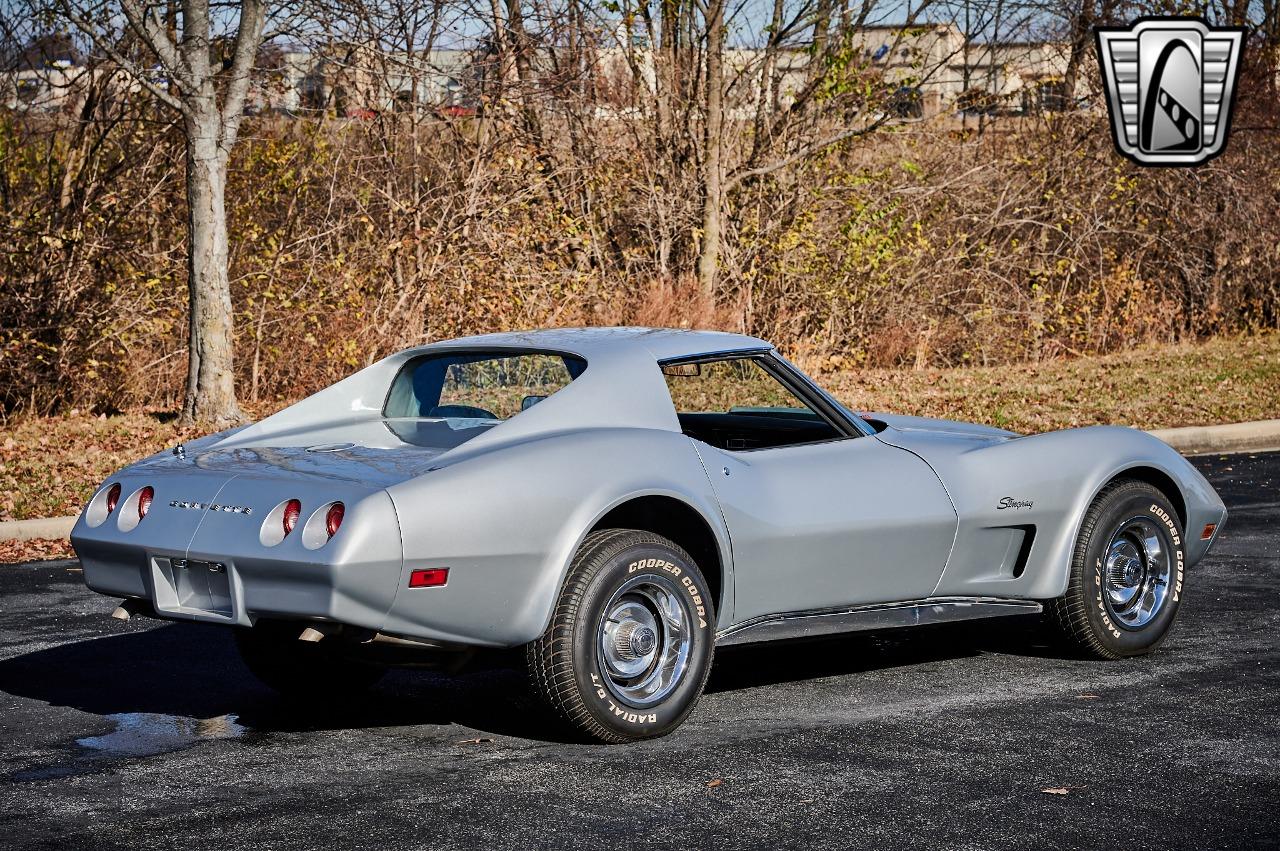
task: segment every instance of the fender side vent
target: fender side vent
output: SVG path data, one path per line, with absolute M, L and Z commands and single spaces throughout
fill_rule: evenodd
M 1012 575 L 1015 579 L 1021 577 L 1026 569 L 1036 532 L 1036 527 L 1032 525 L 1022 525 L 1024 526 L 1010 527 L 1022 531 L 1021 540 L 1017 555 L 1012 567 Z

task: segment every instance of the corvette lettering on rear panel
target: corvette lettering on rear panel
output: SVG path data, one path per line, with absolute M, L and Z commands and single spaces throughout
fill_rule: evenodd
M 184 509 L 202 510 L 207 509 L 211 511 L 218 512 L 233 513 L 248 516 L 252 515 L 253 511 L 251 507 L 243 506 L 224 505 L 216 503 L 209 504 L 201 502 L 195 502 L 174 500 L 169 503 L 170 507 Z

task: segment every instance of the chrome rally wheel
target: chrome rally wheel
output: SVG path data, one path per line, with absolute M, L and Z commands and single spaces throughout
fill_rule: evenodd
M 631 578 L 619 588 L 606 606 L 598 631 L 606 686 L 617 698 L 631 706 L 643 708 L 663 700 L 681 681 L 688 666 L 692 640 L 689 617 L 685 612 L 682 588 L 660 576 Z
M 1125 629 L 1139 629 L 1151 622 L 1160 612 L 1169 596 L 1169 585 L 1172 572 L 1171 554 L 1161 531 L 1150 518 L 1138 516 L 1125 521 L 1113 534 L 1108 548 L 1104 567 L 1105 599 L 1107 607 L 1114 619 Z
M 1170 498 L 1146 481 L 1117 480 L 1102 489 L 1084 515 L 1071 563 L 1066 594 L 1046 604 L 1046 614 L 1063 638 L 1078 651 L 1093 658 L 1112 659 L 1149 653 L 1165 639 L 1176 617 L 1183 592 L 1184 570 L 1184 533 L 1179 515 Z
M 601 742 L 623 742 L 665 735 L 684 721 L 700 696 L 710 669 L 714 647 L 714 606 L 701 570 L 684 549 L 656 533 L 629 529 L 609 529 L 589 533 L 574 558 L 545 633 L 526 647 L 526 659 L 533 689 L 576 734 Z

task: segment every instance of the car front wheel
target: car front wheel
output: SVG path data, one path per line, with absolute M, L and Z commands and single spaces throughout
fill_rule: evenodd
M 688 716 L 703 689 L 711 664 L 714 646 L 714 612 L 707 584 L 695 561 L 680 547 L 662 536 L 641 530 L 616 529 L 593 532 L 584 540 L 573 562 L 545 633 L 525 648 L 533 689 L 575 733 L 597 741 L 617 743 L 661 736 L 673 730 Z
M 1183 596 L 1184 534 L 1176 509 L 1162 492 L 1143 481 L 1123 480 L 1106 486 L 1086 512 L 1073 556 L 1066 594 L 1046 606 L 1050 619 L 1067 642 L 1085 655 L 1101 659 L 1114 659 L 1144 654 L 1156 648 L 1166 637 L 1174 621 Z

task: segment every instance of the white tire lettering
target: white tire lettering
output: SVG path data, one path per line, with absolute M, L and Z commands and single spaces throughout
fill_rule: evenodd
M 699 628 L 704 629 L 709 625 L 705 619 L 706 611 L 703 595 L 693 578 L 680 567 L 669 561 L 657 558 L 647 558 L 629 562 L 627 570 L 628 574 L 646 570 L 660 570 L 678 578 L 690 597 L 699 619 Z M 601 677 L 593 671 L 590 675 L 592 689 L 598 699 L 606 705 L 610 714 L 616 718 L 631 724 L 656 724 L 658 720 L 657 713 L 638 713 L 619 706 L 612 700 L 604 686 Z
M 1120 630 L 1115 626 L 1107 611 L 1103 598 L 1102 567 L 1102 561 L 1100 557 L 1095 560 L 1095 586 L 1098 590 L 1096 596 L 1096 604 L 1105 629 L 1109 632 L 1116 638 L 1120 638 L 1121 634 Z

